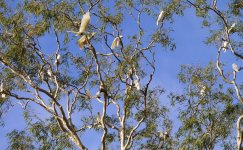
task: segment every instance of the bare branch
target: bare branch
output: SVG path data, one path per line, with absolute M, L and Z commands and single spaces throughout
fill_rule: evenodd
M 131 130 L 129 135 L 128 138 L 127 142 L 124 148 L 124 149 L 128 149 L 127 148 L 130 144 L 132 142 L 132 138 L 133 134 L 135 131 L 141 124 L 144 120 L 145 118 L 144 117 L 141 119 L 140 120 L 136 126 Z

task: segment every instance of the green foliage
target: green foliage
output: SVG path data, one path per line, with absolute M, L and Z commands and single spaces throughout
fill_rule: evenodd
M 0 80 L 5 82 L 4 91 L 6 98 L 0 97 L 0 120 L 16 100 L 21 103 L 26 112 L 24 116 L 27 124 L 26 130 L 20 131 L 14 130 L 8 134 L 9 142 L 8 149 L 74 149 L 82 147 L 83 134 L 87 134 L 91 130 L 95 131 L 98 136 L 103 132 L 106 148 L 116 145 L 120 145 L 122 138 L 127 142 L 132 139 L 127 149 L 156 149 L 162 144 L 163 149 L 214 149 L 221 141 L 225 149 L 232 149 L 232 140 L 230 140 L 233 124 L 236 120 L 237 115 L 242 112 L 242 107 L 234 101 L 234 92 L 218 80 L 219 76 L 214 70 L 215 66 L 211 64 L 204 68 L 183 65 L 178 76 L 181 83 L 186 86 L 182 94 L 170 94 L 171 104 L 179 108 L 179 118 L 182 124 L 174 137 L 172 133 L 173 123 L 168 115 L 169 109 L 161 99 L 164 89 L 153 86 L 152 81 L 156 70 L 155 66 L 155 53 L 158 46 L 172 50 L 176 50 L 176 44 L 170 34 L 173 30 L 172 25 L 175 15 L 183 15 L 183 11 L 190 5 L 194 5 L 196 16 L 203 18 L 202 26 L 211 29 L 210 34 L 205 43 L 220 45 L 220 40 L 224 36 L 225 24 L 228 28 L 236 21 L 236 27 L 228 34 L 243 37 L 242 14 L 242 2 L 238 0 L 231 0 L 223 16 L 213 16 L 209 11 L 214 10 L 207 0 L 195 0 L 193 4 L 180 0 L 117 0 L 113 1 L 107 0 L 96 1 L 92 0 L 29 0 L 9 2 L 2 0 L 0 4 L 0 59 L 1 63 L 0 74 Z M 79 30 L 83 14 L 89 11 L 92 19 L 84 34 L 96 33 L 93 39 L 89 40 L 81 51 L 77 45 L 78 38 L 73 34 Z M 48 118 L 41 118 L 35 111 L 28 111 L 35 104 L 47 113 Z M 111 42 L 120 35 L 124 36 L 118 48 L 111 49 Z M 158 15 L 161 10 L 165 11 L 163 22 L 155 28 Z M 97 112 L 103 112 L 105 106 L 106 112 L 102 124 L 98 117 Z M 231 40 L 234 46 L 240 49 L 243 43 L 237 39 Z M 147 19 L 154 20 L 154 28 L 145 25 Z M 167 133 L 169 137 L 161 137 L 162 132 Z M 57 63 L 57 54 L 63 59 Z M 135 81 L 139 82 L 140 88 L 136 87 Z M 229 18 L 222 22 L 222 17 Z M 217 27 L 213 26 L 214 22 L 218 23 Z
M 243 3 L 242 1 L 238 0 L 234 0 L 231 6 L 231 8 L 232 14 L 236 15 L 240 15 L 242 13 Z
M 9 144 L 9 145 L 8 149 L 12 150 L 17 149 L 33 149 L 35 148 L 33 144 L 31 143 L 33 142 L 32 137 L 27 135 L 25 131 L 21 131 L 13 130 L 12 132 L 7 134 L 8 138 L 10 139 Z
M 183 148 L 196 149 L 214 149 L 216 145 L 218 145 L 220 141 L 227 141 L 227 139 L 231 139 L 231 133 L 234 126 L 228 122 L 235 122 L 239 113 L 242 108 L 238 104 L 234 104 L 233 97 L 231 89 L 226 89 L 221 83 L 220 85 L 218 81 L 219 76 L 214 68 L 214 65 L 210 64 L 206 68 L 187 66 L 182 66 L 178 77 L 181 82 L 186 85 L 184 93 L 180 95 L 171 95 L 172 101 L 179 109 L 179 117 L 182 122 L 182 124 L 177 132 L 177 136 L 180 144 L 179 147 Z M 229 148 L 234 150 L 234 147 Z
M 65 149 L 75 149 L 69 140 L 67 135 L 61 131 L 56 122 L 53 118 L 47 119 L 44 121 L 38 120 L 40 121 L 34 121 L 36 117 L 30 116 L 30 112 L 25 112 L 25 118 L 28 125 L 28 129 L 20 131 L 14 130 L 11 132 L 7 134 L 9 141 L 9 145 L 8 149 L 41 149 L 45 150 L 56 149 L 60 150 Z

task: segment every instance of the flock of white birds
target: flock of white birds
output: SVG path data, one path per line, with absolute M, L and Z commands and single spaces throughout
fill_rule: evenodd
M 86 30 L 89 24 L 91 19 L 90 14 L 90 12 L 87 12 L 83 15 L 79 29 L 79 31 L 77 32 L 70 31 L 76 34 L 76 36 L 81 36 L 79 40 L 78 41 L 78 45 L 82 50 L 87 43 L 88 45 L 88 41 L 92 39 L 96 33 L 96 32 L 90 34 L 89 32 L 86 32 Z M 121 46 L 121 40 L 123 37 L 124 36 L 120 35 L 116 37 L 115 37 L 112 43 L 110 48 L 113 49 L 115 49 L 119 47 L 120 44 Z M 164 15 L 164 11 L 161 11 L 157 19 L 156 23 L 157 27 L 162 21 L 163 23 Z
M 229 49 L 229 41 L 224 39 L 223 38 L 221 49 L 225 52 Z M 240 70 L 235 62 L 234 64 L 233 62 L 232 67 L 233 71 L 237 72 L 241 71 Z M 233 23 L 230 27 L 227 32 L 228 32 L 228 34 L 235 28 L 236 24 L 237 23 Z
M 78 32 L 76 32 L 70 31 L 76 34 L 76 36 L 81 36 L 77 42 L 80 49 L 83 49 L 86 44 L 88 44 L 91 39 L 95 36 L 96 32 L 91 33 L 87 32 L 86 31 L 86 30 L 89 25 L 91 19 L 90 14 L 90 12 L 86 12 L 83 16 L 81 22 L 80 27 Z M 120 36 L 115 37 L 112 43 L 110 48 L 112 49 L 116 49 L 117 48 L 121 45 L 123 36 L 122 35 L 118 35 Z M 162 10 L 159 14 L 156 23 L 156 25 L 159 26 L 159 24 L 163 22 L 165 16 L 165 12 Z M 222 46 L 221 47 L 224 52 L 226 52 L 228 48 L 229 43 L 227 40 L 223 40 L 222 42 Z M 6 97 L 6 94 L 2 92 L 4 92 L 4 84 L 2 80 L 0 87 L 0 89 L 1 97 L 4 98 Z M 61 55 L 57 53 L 55 62 L 54 64 L 58 66 L 61 62 Z M 139 91 L 141 88 L 140 81 L 138 77 L 137 76 L 137 80 L 135 82 L 135 86 Z M 232 66 L 232 67 L 235 72 L 239 72 L 239 68 L 238 68 L 237 64 L 233 63 Z M 233 29 L 236 25 L 236 23 L 233 23 L 229 29 L 228 32 L 232 31 Z M 200 95 L 202 95 L 205 93 L 205 89 L 207 89 L 203 86 L 201 90 Z M 52 71 L 48 69 L 47 72 L 48 76 L 52 77 Z

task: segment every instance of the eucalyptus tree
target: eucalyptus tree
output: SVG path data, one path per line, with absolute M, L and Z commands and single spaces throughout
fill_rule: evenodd
M 96 133 L 92 136 L 100 136 L 100 140 L 95 142 L 103 149 L 119 147 L 123 150 L 133 148 L 150 148 L 157 149 L 158 147 L 170 149 L 173 142 L 171 134 L 172 125 L 166 113 L 168 109 L 159 102 L 159 96 L 163 93 L 163 89 L 151 85 L 156 70 L 155 63 L 155 46 L 159 45 L 165 48 L 174 49 L 175 45 L 169 37 L 170 27 L 164 27 L 163 24 L 171 20 L 174 13 L 181 14 L 183 8 L 177 0 L 165 2 L 157 0 L 152 1 L 140 0 L 117 0 L 113 1 L 105 0 L 41 0 L 7 1 L 2 0 L 0 4 L 0 54 L 1 70 L 0 74 L 1 84 L 1 112 L 5 111 L 15 103 L 20 103 L 25 111 L 25 118 L 28 125 L 24 131 L 15 130 L 7 135 L 10 139 L 9 148 L 14 149 L 18 147 L 25 149 L 39 148 L 44 149 L 58 149 L 71 148 L 88 149 L 90 145 L 83 142 L 89 132 Z M 48 117 L 38 116 L 32 108 L 34 106 L 46 113 Z M 144 26 L 147 16 L 154 22 L 154 28 Z M 160 19 L 160 24 L 156 27 L 156 20 L 162 8 L 164 10 L 163 19 Z
M 222 1 L 212 0 L 199 0 L 193 1 L 187 0 L 185 1 L 189 7 L 193 7 L 196 11 L 196 15 L 203 18 L 203 26 L 210 29 L 210 34 L 205 43 L 214 45 L 217 49 L 217 57 L 216 66 L 220 75 L 224 81 L 228 84 L 233 85 L 236 94 L 240 104 L 243 104 L 242 89 L 242 75 L 241 75 L 243 68 L 242 62 L 243 58 L 242 43 L 242 38 L 243 26 L 242 24 L 243 14 L 242 10 L 243 6 L 243 2 L 239 0 Z M 242 121 L 243 116 L 239 113 L 239 118 L 237 121 L 237 146 L 240 150 L 243 138 Z M 225 59 L 225 55 L 227 55 L 233 59 L 238 62 L 232 62 L 231 64 Z M 233 68 L 232 69 L 228 69 L 227 65 Z
M 185 8 L 195 8 L 196 15 L 203 18 L 203 26 L 211 30 L 205 44 L 212 44 L 218 49 L 216 66 L 220 76 L 226 82 L 234 86 L 237 98 L 242 104 L 242 84 L 240 75 L 243 71 L 241 61 L 224 64 L 223 55 L 230 55 L 237 60 L 242 60 L 242 11 L 243 3 L 238 0 L 233 0 L 225 2 L 214 0 L 170 0 L 166 1 L 154 0 L 117 0 L 113 1 L 105 0 L 41 0 L 7 1 L 1 0 L 0 5 L 0 60 L 1 64 L 0 71 L 0 106 L 1 111 L 0 116 L 15 104 L 20 104 L 25 111 L 24 115 L 27 125 L 26 130 L 20 131 L 15 130 L 7 135 L 10 139 L 9 146 L 10 150 L 19 147 L 26 149 L 38 148 L 43 149 L 87 149 L 91 146 L 83 141 L 90 132 L 101 139 L 94 142 L 103 149 L 113 148 L 130 149 L 173 149 L 178 142 L 180 148 L 187 146 L 191 148 L 214 148 L 219 140 L 228 140 L 236 116 L 241 114 L 240 105 L 233 103 L 232 97 L 236 96 L 230 90 L 225 94 L 220 91 L 222 85 L 218 85 L 217 75 L 210 66 L 204 70 L 199 68 L 199 72 L 189 67 L 184 67 L 180 75 L 186 78 L 179 78 L 184 84 L 196 87 L 175 98 L 182 104 L 191 107 L 189 111 L 182 110 L 181 118 L 182 122 L 178 135 L 179 141 L 173 138 L 172 129 L 172 124 L 167 114 L 168 110 L 160 100 L 160 96 L 165 91 L 153 84 L 154 76 L 156 70 L 155 57 L 158 46 L 174 50 L 175 44 L 169 35 L 172 30 L 173 14 L 182 15 Z M 237 138 L 238 149 L 240 149 L 243 137 L 240 124 L 243 117 L 240 117 L 237 124 L 238 140 Z M 210 126 L 218 117 L 224 117 L 229 123 Z M 37 107 L 49 117 L 40 116 L 32 109 Z M 197 116 L 198 120 L 192 119 L 187 115 Z M 197 109 L 194 105 L 200 105 L 203 109 Z M 146 22 L 153 22 L 147 27 Z M 207 102 L 201 104 L 202 98 Z M 231 71 L 226 73 L 225 68 Z M 223 131 L 218 131 L 218 127 Z
M 211 63 L 205 68 L 187 65 L 183 65 L 179 74 L 178 77 L 181 83 L 185 84 L 185 88 L 182 94 L 171 94 L 171 100 L 172 104 L 178 107 L 179 111 L 179 118 L 182 124 L 176 134 L 179 142 L 179 149 L 206 149 L 210 150 L 215 149 L 236 149 L 236 142 L 235 138 L 233 134 L 235 129 L 234 123 L 237 119 L 237 115 L 242 112 L 242 107 L 239 103 L 235 102 L 235 97 L 234 90 L 230 88 L 227 89 L 228 86 L 223 84 L 222 81 L 220 83 L 220 76 L 217 72 L 215 66 Z

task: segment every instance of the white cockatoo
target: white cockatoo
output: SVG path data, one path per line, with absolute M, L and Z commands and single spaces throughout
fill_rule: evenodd
M 236 25 L 236 23 L 233 23 L 231 26 L 231 28 L 234 28 Z
M 3 82 L 1 82 L 0 88 L 0 92 L 3 92 Z
M 6 94 L 2 93 L 1 96 L 2 98 L 6 98 Z
M 159 137 L 163 139 L 164 140 L 166 140 L 169 136 L 168 132 L 166 130 L 165 132 L 159 131 Z
M 91 13 L 87 12 L 83 15 L 82 21 L 81 19 L 81 24 L 78 32 L 76 32 L 76 36 L 79 36 L 83 34 L 87 28 L 89 24 L 91 17 L 90 18 L 90 14 Z
M 57 56 L 57 60 L 60 61 L 61 61 L 61 55 L 59 53 Z
M 99 111 L 97 114 L 97 119 L 96 117 L 97 124 L 100 124 L 101 122 L 101 117 Z
M 50 69 L 48 69 L 47 72 L 48 76 L 50 76 L 51 78 L 52 74 L 52 73 Z
M 229 33 L 235 28 L 236 24 L 237 23 L 233 23 L 230 27 L 228 31 Z
M 95 123 L 99 129 L 102 125 L 102 119 L 99 112 L 98 111 L 96 119 L 96 123 Z
M 41 71 L 44 71 L 40 69 L 38 72 L 38 78 L 42 80 L 43 80 L 44 76 L 44 73 Z
M 201 88 L 200 93 L 201 96 L 204 96 L 206 91 L 206 86 L 203 85 Z
M 78 46 L 80 47 L 80 49 L 83 49 L 85 44 L 86 45 L 87 44 L 87 39 L 90 40 L 95 36 L 96 32 L 93 32 L 91 35 L 87 35 L 88 36 L 84 35 L 78 40 Z M 86 38 L 88 38 L 86 39 Z
M 118 47 L 121 43 L 121 38 L 123 38 L 123 37 L 121 34 L 120 36 L 115 38 L 112 43 L 111 48 L 112 49 L 114 49 Z
M 238 68 L 237 64 L 233 63 L 232 66 L 232 67 L 235 72 L 239 72 L 239 68 Z
M 228 48 L 228 41 L 224 40 L 222 44 L 222 48 L 224 52 L 226 52 Z
M 156 25 L 158 26 L 160 22 L 162 22 L 164 18 L 164 11 L 162 10 L 159 15 L 157 19 Z
M 56 65 L 59 65 L 61 62 L 61 55 L 59 54 L 57 54 L 55 62 Z
M 137 74 L 136 68 L 132 68 L 134 69 L 134 71 L 136 79 L 134 82 L 135 89 L 136 88 L 139 92 L 141 89 L 141 85 L 139 76 Z
M 134 85 L 139 92 L 141 89 L 140 79 L 136 79 L 134 82 Z
M 4 91 L 4 85 L 2 81 L 0 87 L 0 92 L 3 92 Z M 5 98 L 7 96 L 3 93 L 1 95 L 2 98 Z
M 39 74 L 39 78 L 42 80 L 44 80 L 45 75 L 44 74 L 43 70 L 40 70 L 38 76 Z

